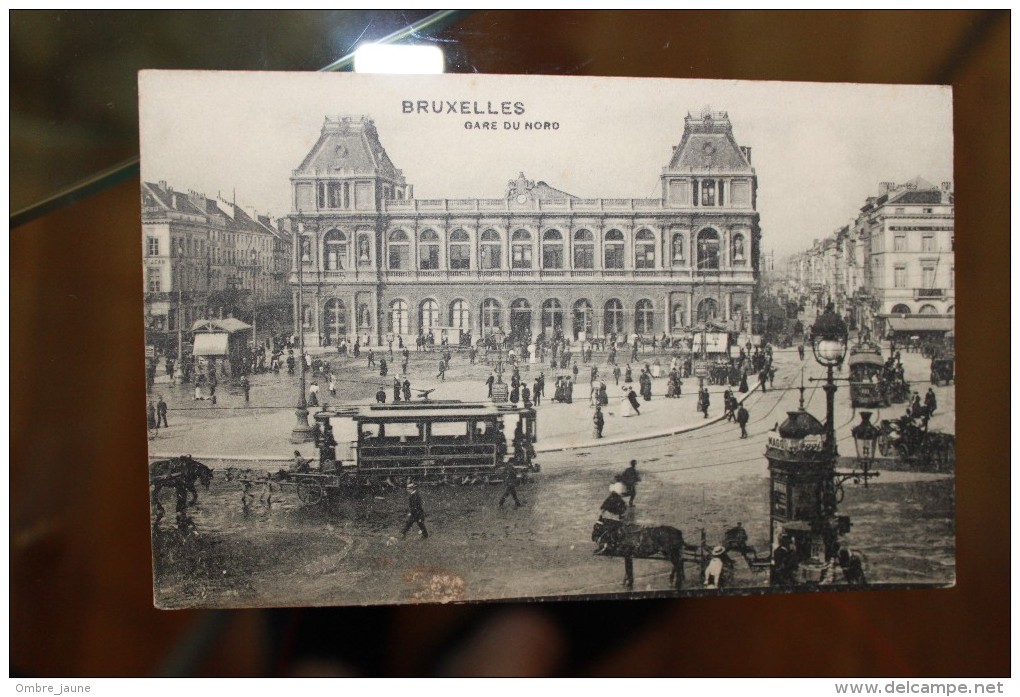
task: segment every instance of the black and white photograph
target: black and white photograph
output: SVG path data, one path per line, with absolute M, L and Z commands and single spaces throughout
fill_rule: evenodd
M 953 91 L 939 86 L 483 75 L 391 76 L 299 73 L 144 71 L 139 74 L 144 357 L 154 604 L 164 609 L 414 604 L 533 599 L 638 598 L 949 587 L 956 583 Z

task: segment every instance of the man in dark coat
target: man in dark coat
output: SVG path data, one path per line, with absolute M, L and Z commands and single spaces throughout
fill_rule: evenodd
M 521 503 L 517 496 L 516 487 L 518 479 L 513 460 L 507 462 L 504 471 L 504 479 L 505 487 L 499 502 L 499 507 L 502 508 L 507 498 L 512 497 L 514 501 L 515 507 L 521 507 Z M 515 451 L 518 449 L 515 444 Z
M 791 538 L 786 533 L 780 536 L 780 544 L 773 553 L 772 566 L 772 584 L 777 586 L 790 587 L 797 584 L 797 571 L 799 566 L 795 552 L 791 547 Z
M 636 394 L 633 389 L 629 389 L 627 393 L 627 398 L 636 415 L 640 415 L 640 411 L 638 399 Z
M 408 378 L 405 377 L 402 386 L 403 397 L 405 402 L 410 402 L 412 398 L 411 388 L 411 384 Z
M 495 381 L 494 375 L 490 374 L 487 378 L 485 383 L 487 387 L 487 397 L 492 398 L 492 388 Z
M 425 540 L 429 535 L 428 531 L 425 525 L 425 515 L 422 500 L 415 483 L 410 481 L 407 485 L 408 499 L 408 509 L 407 521 L 402 532 L 402 537 L 406 537 L 407 533 L 414 524 L 418 525 L 421 538 Z
M 594 416 L 593 415 L 594 438 L 599 439 L 603 438 L 603 431 L 605 420 L 600 406 L 596 406 Z
M 702 388 L 699 397 L 699 409 L 703 412 L 704 418 L 708 419 L 708 412 L 710 404 L 710 400 L 709 393 L 707 388 Z
M 623 532 L 623 518 L 627 510 L 627 505 L 622 496 L 625 486 L 620 482 L 614 482 L 610 487 L 610 494 L 601 505 L 599 520 L 603 526 L 603 532 L 597 541 L 599 545 L 594 554 L 604 554 L 610 547 L 617 544 L 621 541 Z
M 924 405 L 928 415 L 929 416 L 933 415 L 937 407 L 937 402 L 935 394 L 932 388 L 929 387 L 925 396 Z
M 742 439 L 746 439 L 748 436 L 746 427 L 749 420 L 749 413 L 745 407 L 741 404 L 737 410 L 736 415 L 736 420 L 740 427 Z
M 636 484 L 641 481 L 640 476 L 636 469 L 636 460 L 631 460 L 628 467 L 621 473 L 619 480 L 625 485 L 625 495 L 629 497 L 629 505 L 633 507 L 636 493 Z
M 537 406 L 539 405 L 542 397 L 544 397 L 544 385 L 545 383 L 544 372 L 540 372 L 540 375 L 536 378 L 533 395 L 535 404 Z
M 156 407 L 156 428 L 159 428 L 161 423 L 164 427 L 168 427 L 167 416 L 168 407 L 162 395 L 159 395 Z
M 401 385 L 399 377 L 395 377 L 393 383 L 393 402 L 396 403 L 401 401 Z

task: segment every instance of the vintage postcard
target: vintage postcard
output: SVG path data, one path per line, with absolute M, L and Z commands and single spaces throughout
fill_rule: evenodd
M 381 604 L 584 597 L 629 597 L 948 586 L 955 582 L 954 218 L 952 92 L 942 87 L 477 75 L 413 76 L 148 71 L 140 74 L 142 248 L 154 598 L 160 608 Z

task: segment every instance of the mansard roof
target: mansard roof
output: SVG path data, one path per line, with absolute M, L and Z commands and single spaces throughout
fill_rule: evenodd
M 382 145 L 372 119 L 364 116 L 345 116 L 336 118 L 326 118 L 319 139 L 294 173 L 295 176 L 308 175 L 377 176 L 403 182 L 403 174 L 393 164 Z
M 151 207 L 162 208 L 168 211 L 178 211 L 182 213 L 193 215 L 203 215 L 205 211 L 195 204 L 188 193 L 176 192 L 163 181 L 156 183 L 144 182 L 142 188 L 142 207 Z
M 742 172 L 754 174 L 748 156 L 736 142 L 733 136 L 731 123 L 726 112 L 714 112 L 707 110 L 697 116 L 687 115 L 682 140 L 675 149 L 667 169 L 672 171 L 693 172 Z

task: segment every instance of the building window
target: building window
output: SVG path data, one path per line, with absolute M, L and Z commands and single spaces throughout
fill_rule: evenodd
M 389 328 L 390 332 L 400 335 L 409 333 L 408 318 L 408 307 L 406 301 L 398 299 L 392 302 L 390 306 Z
M 562 269 L 564 260 L 563 247 L 563 236 L 558 230 L 548 230 L 543 234 L 542 243 L 542 268 L 547 269 Z
M 716 188 L 714 180 L 703 180 L 701 184 L 701 206 L 715 206 L 715 196 Z
M 161 270 L 156 268 L 146 268 L 146 277 L 147 291 L 152 293 L 161 292 Z
M 903 235 L 898 235 L 894 237 L 894 252 L 902 252 L 906 251 L 906 237 Z
M 674 265 L 683 265 L 685 258 L 685 239 L 683 234 L 675 233 L 672 237 L 671 250 L 672 260 Z
M 324 258 L 325 270 L 332 271 L 339 271 L 344 269 L 347 263 L 348 243 L 348 239 L 345 233 L 335 229 L 327 232 L 324 238 Z
M 923 208 L 922 211 L 923 214 L 932 214 L 933 212 L 933 208 Z
M 531 331 L 532 312 L 529 302 L 523 298 L 519 298 L 511 302 L 510 309 L 510 321 L 509 323 L 510 337 L 515 340 L 525 339 L 530 341 Z
M 922 287 L 926 289 L 932 289 L 935 287 L 936 275 L 936 270 L 934 266 L 927 266 L 927 265 L 922 268 Z
M 561 303 L 556 299 L 548 299 L 543 303 L 542 312 L 542 323 L 543 331 L 548 335 L 554 335 L 562 331 L 563 319 L 563 313 Z
M 420 306 L 419 321 L 419 325 L 423 333 L 429 333 L 435 328 L 439 326 L 440 321 L 439 304 L 434 300 L 430 299 L 422 302 Z
M 642 299 L 636 304 L 635 319 L 635 332 L 639 334 L 650 334 L 654 332 L 654 311 L 652 302 L 646 299 Z
M 502 244 L 500 236 L 498 232 L 494 230 L 487 230 L 482 233 L 480 249 L 481 255 L 481 268 L 487 270 L 501 269 L 501 258 Z
M 907 274 L 905 266 L 896 266 L 894 269 L 894 288 L 907 288 Z
M 403 230 L 398 230 L 391 233 L 388 248 L 388 268 L 391 270 L 409 270 L 409 248 L 410 246 L 407 234 Z
M 895 208 L 895 214 L 897 215 L 901 215 L 905 213 L 905 208 L 901 207 L 897 207 L 899 208 Z
M 584 332 L 587 337 L 591 337 L 593 330 L 593 308 L 591 302 L 585 299 L 582 299 L 575 302 L 573 308 L 573 324 L 572 328 L 574 341 L 578 339 L 581 332 Z
M 733 238 L 732 245 L 732 261 L 736 264 L 742 264 L 746 262 L 746 258 L 745 241 L 744 236 L 740 234 L 736 234 Z
M 485 334 L 491 333 L 495 328 L 500 327 L 502 323 L 501 312 L 501 305 L 497 300 L 490 298 L 484 301 L 482 305 L 482 327 Z
M 697 268 L 701 270 L 711 269 L 719 269 L 720 265 L 719 253 L 720 249 L 719 234 L 714 230 L 709 228 L 701 231 L 698 236 L 697 243 L 697 249 L 698 255 L 697 264 Z
M 525 230 L 518 230 L 513 233 L 512 240 L 512 269 L 531 269 L 533 261 L 532 238 L 531 234 Z
M 624 236 L 622 232 L 618 230 L 611 230 L 605 234 L 604 264 L 604 268 L 609 269 L 624 269 Z
M 698 304 L 697 311 L 697 321 L 703 323 L 716 318 L 718 315 L 718 304 L 714 298 L 705 298 Z
M 904 304 L 898 304 L 893 306 L 891 310 L 891 314 L 910 314 L 911 312 L 910 308 Z
M 933 235 L 926 235 L 922 237 L 922 252 L 935 252 L 935 240 Z
M 456 328 L 467 331 L 470 326 L 470 310 L 466 301 L 458 299 L 452 302 L 450 308 L 450 326 Z
M 623 307 L 621 302 L 616 299 L 611 299 L 605 304 L 604 311 L 604 332 L 607 334 L 620 334 L 623 330 Z
M 159 237 L 147 237 L 146 252 L 147 256 L 159 256 Z
M 938 311 L 936 307 L 930 304 L 925 304 L 920 307 L 917 314 L 927 315 L 931 315 L 938 314 Z
M 423 270 L 435 270 L 439 269 L 440 248 L 438 235 L 435 231 L 429 230 L 422 232 L 419 238 L 419 267 Z
M 655 269 L 655 241 L 654 234 L 648 230 L 641 230 L 636 234 L 635 241 L 635 268 L 640 269 Z
M 467 232 L 463 230 L 456 230 L 450 234 L 449 243 L 450 269 L 466 270 L 470 268 L 470 238 Z
M 574 233 L 573 264 L 573 269 L 594 269 L 594 236 L 592 232 L 588 230 L 579 230 Z

